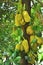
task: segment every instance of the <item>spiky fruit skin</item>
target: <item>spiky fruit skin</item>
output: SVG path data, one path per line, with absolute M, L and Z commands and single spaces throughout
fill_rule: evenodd
M 18 26 L 25 25 L 25 22 L 22 16 L 22 14 L 16 14 L 15 17 L 15 25 Z
M 22 42 L 22 45 L 24 49 L 24 50 L 26 54 L 29 50 L 29 45 L 27 40 L 25 38 Z
M 27 40 L 25 39 L 24 39 L 21 44 L 16 44 L 15 50 L 24 51 L 26 53 L 28 53 L 29 49 L 29 45 Z
M 43 39 L 41 37 L 37 37 L 36 35 L 37 42 L 39 45 L 43 44 Z
M 32 26 L 28 26 L 26 30 L 26 33 L 30 35 L 33 34 Z
M 22 18 L 21 14 L 16 14 L 15 17 L 15 24 L 16 26 L 20 26 L 20 21 Z
M 30 17 L 27 11 L 23 11 L 23 15 L 25 22 L 30 22 Z
M 25 22 L 23 18 L 20 22 L 20 25 L 25 25 Z
M 35 62 L 35 58 L 31 51 L 30 51 L 28 55 L 28 56 L 30 60 L 28 60 L 29 63 L 34 64 Z
M 20 50 L 20 44 L 18 44 L 20 43 L 16 44 L 15 50 Z
M 25 25 L 26 22 L 30 22 L 30 17 L 27 11 L 23 11 L 22 15 L 20 12 L 18 15 L 18 12 L 15 16 L 15 25 L 18 26 Z
M 36 36 L 32 35 L 30 37 L 30 43 L 36 38 L 34 37 Z

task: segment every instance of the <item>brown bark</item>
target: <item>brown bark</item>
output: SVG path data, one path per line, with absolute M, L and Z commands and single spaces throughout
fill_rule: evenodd
M 22 0 L 22 4 L 24 4 L 25 3 L 26 6 L 26 10 L 29 14 L 30 15 L 31 12 L 31 6 L 30 5 L 31 0 Z M 28 63 L 28 61 L 25 59 L 25 56 L 26 54 L 22 52 L 21 52 L 21 57 L 22 57 L 20 65 L 32 65 L 30 63 Z M 29 25 L 29 23 L 27 23 L 24 26 L 22 26 L 22 29 L 24 34 L 24 38 L 27 39 L 29 43 L 29 38 L 31 37 L 29 35 L 27 35 L 27 33 L 26 33 L 26 28 L 27 28 L 27 26 Z M 30 45 L 30 44 L 29 45 Z M 30 46 L 29 46 L 30 47 Z
M 32 0 L 22 0 L 22 4 L 26 3 L 24 4 L 26 5 L 26 9 L 30 15 L 31 12 L 30 10 L 31 8 L 31 3 L 30 5 L 31 1 Z
M 31 0 L 22 0 L 22 4 L 24 4 L 25 2 L 26 6 L 26 10 L 29 14 L 30 16 L 31 12 L 31 5 L 30 4 Z M 27 23 L 23 26 L 22 27 L 24 34 L 25 39 L 27 39 L 29 43 L 29 36 L 28 34 L 27 36 L 26 29 L 29 24 L 30 23 Z

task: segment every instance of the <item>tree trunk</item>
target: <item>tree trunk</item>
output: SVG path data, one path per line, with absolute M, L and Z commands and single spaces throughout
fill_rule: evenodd
M 22 4 L 25 4 L 26 6 L 26 10 L 29 14 L 29 16 L 31 12 L 31 8 L 30 3 L 31 5 L 31 0 L 22 0 Z M 25 58 L 25 56 L 26 54 L 22 52 L 21 53 L 21 57 L 22 57 L 20 65 L 32 65 L 29 63 L 28 62 Z M 26 23 L 22 28 L 24 33 L 24 38 L 28 40 L 29 43 L 29 40 L 30 36 L 28 34 L 27 36 L 26 29 L 29 24 L 30 23 Z M 30 46 L 29 45 L 29 47 L 30 47 Z
M 30 15 L 31 11 L 31 0 L 22 0 L 22 4 L 25 4 L 26 5 L 26 9 Z

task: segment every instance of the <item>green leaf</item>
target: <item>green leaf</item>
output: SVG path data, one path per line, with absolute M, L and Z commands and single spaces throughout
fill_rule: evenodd
M 19 63 L 21 58 L 20 56 L 19 56 L 15 58 L 14 61 L 14 62 Z
M 9 59 L 5 61 L 5 65 L 10 65 L 10 60 Z

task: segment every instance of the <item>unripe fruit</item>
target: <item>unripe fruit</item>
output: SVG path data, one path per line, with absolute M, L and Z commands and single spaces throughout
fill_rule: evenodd
M 20 44 L 16 44 L 15 50 L 20 50 Z
M 41 37 L 37 37 L 36 35 L 37 42 L 39 45 L 43 43 L 43 39 Z
M 23 15 L 25 22 L 30 22 L 30 17 L 27 11 L 23 11 Z
M 38 44 L 42 44 L 42 39 L 40 38 L 38 38 L 37 42 Z
M 27 40 L 25 38 L 22 42 L 22 45 L 24 49 L 24 50 L 26 54 L 29 50 L 29 45 Z
M 21 25 L 25 25 L 25 22 L 23 18 L 20 22 Z
M 28 26 L 26 30 L 26 33 L 30 35 L 33 34 L 32 26 Z
M 16 14 L 15 17 L 15 24 L 16 26 L 20 26 L 20 22 L 22 19 L 22 15 L 20 14 Z
M 31 42 L 31 48 L 35 53 L 38 49 L 37 48 L 37 43 L 32 44 Z
M 28 60 L 28 63 L 34 64 L 35 62 L 35 58 L 31 51 L 30 51 L 28 55 L 28 56 L 30 60 Z
M 36 36 L 32 35 L 30 37 L 30 43 L 36 38 L 34 37 Z
M 23 51 L 24 49 L 22 43 L 20 48 L 22 49 L 19 50 Z
M 16 26 L 20 26 L 20 24 L 16 19 L 15 24 Z

